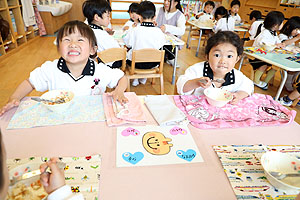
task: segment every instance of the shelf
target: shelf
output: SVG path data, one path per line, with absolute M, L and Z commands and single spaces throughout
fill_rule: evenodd
M 0 11 L 2 11 L 6 10 L 6 8 L 0 8 Z
M 25 36 L 23 35 L 17 35 L 16 38 L 17 40 L 23 38 Z
M 278 1 L 272 0 L 265 0 L 263 4 L 263 5 L 256 0 L 250 0 L 246 1 L 245 5 L 248 6 L 256 6 L 266 8 L 271 8 L 276 9 L 277 5 L 278 5 Z

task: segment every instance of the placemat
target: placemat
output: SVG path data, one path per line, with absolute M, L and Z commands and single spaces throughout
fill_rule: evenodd
M 230 182 L 237 199 L 249 199 L 280 200 L 293 200 L 298 193 L 296 192 L 293 194 L 288 194 L 273 187 L 268 181 L 264 173 L 263 167 L 261 165 L 260 161 L 262 154 L 268 151 L 277 151 L 285 153 L 295 154 L 300 160 L 300 145 L 266 145 L 268 146 L 260 145 L 223 145 L 221 146 L 213 146 L 213 148 L 217 154 L 220 160 L 226 174 Z
M 279 103 L 274 100 L 271 96 L 262 94 L 253 94 L 253 95 L 242 100 L 236 105 L 229 104 L 229 103 L 222 107 L 218 107 L 212 106 L 208 103 L 204 95 L 200 96 L 190 95 L 174 96 L 174 100 L 176 105 L 185 113 L 188 119 L 192 125 L 198 128 L 204 129 L 223 128 L 234 128 L 254 126 L 267 126 L 282 125 L 292 123 L 296 115 L 296 111 L 287 109 Z
M 82 193 L 85 199 L 92 200 L 98 200 L 99 187 L 100 173 L 101 159 L 101 155 L 92 155 L 94 156 L 76 157 L 61 157 L 58 159 L 62 162 L 66 163 L 65 172 L 65 176 L 66 184 L 70 186 L 73 193 Z M 28 157 L 30 158 L 18 159 L 7 159 L 7 165 L 10 171 L 16 167 L 23 165 L 37 164 L 41 164 L 49 160 L 51 158 L 43 157 Z
M 67 110 L 63 113 L 56 113 L 51 111 L 44 106 L 40 103 L 30 100 L 22 101 L 19 106 L 16 112 L 9 123 L 7 129 L 12 129 L 29 128 L 41 126 L 48 126 L 64 124 L 73 123 L 78 123 L 98 121 L 105 121 L 104 109 L 103 108 L 102 95 L 96 95 L 94 96 L 80 96 L 74 97 L 74 101 Z

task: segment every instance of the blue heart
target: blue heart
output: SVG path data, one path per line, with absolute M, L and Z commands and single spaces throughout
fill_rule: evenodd
M 190 162 L 196 157 L 196 152 L 194 150 L 190 149 L 189 148 L 186 152 L 182 150 L 180 150 L 176 151 L 176 154 L 178 157 Z
M 130 152 L 126 152 L 122 154 L 123 159 L 128 162 L 135 165 L 137 163 L 141 160 L 142 160 L 144 156 L 142 152 L 136 152 L 133 154 L 130 153 Z

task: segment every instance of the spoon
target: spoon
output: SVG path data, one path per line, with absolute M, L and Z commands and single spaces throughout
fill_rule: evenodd
M 210 81 L 212 82 L 216 82 L 222 84 L 226 81 L 225 80 L 221 78 L 217 79 L 214 79 Z M 207 82 L 207 80 L 203 79 L 201 79 L 200 82 L 206 84 Z
M 61 98 L 55 101 L 47 99 L 45 99 L 38 97 L 31 97 L 32 100 L 39 102 L 44 101 L 44 102 L 55 103 L 65 103 L 65 100 Z
M 293 173 L 285 174 L 278 172 L 270 171 L 272 172 L 269 172 L 272 176 L 279 180 L 281 180 L 288 177 L 299 177 L 300 179 L 300 173 Z

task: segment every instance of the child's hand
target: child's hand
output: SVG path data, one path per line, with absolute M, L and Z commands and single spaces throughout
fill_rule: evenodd
M 122 105 L 128 102 L 128 99 L 124 96 L 124 92 L 118 92 L 117 90 L 113 90 L 115 91 L 111 92 L 111 94 L 113 98 L 114 101 L 117 101 L 121 103 L 121 105 Z
M 59 168 L 56 163 L 58 159 L 52 158 L 47 162 L 41 165 L 40 168 L 41 173 L 40 178 L 41 182 L 44 187 L 46 192 L 49 194 L 56 190 L 65 185 L 65 182 L 64 169 L 59 169 Z M 50 173 L 45 172 L 45 171 L 48 166 L 52 172 Z
M 212 82 L 211 84 L 211 79 L 207 77 L 202 77 L 198 79 L 198 85 L 203 88 L 207 88 L 211 86 Z
M 197 19 L 201 16 L 205 14 L 203 13 L 199 13 L 201 14 L 196 15 L 196 19 Z
M 109 35 L 113 35 L 114 33 L 114 31 L 112 29 L 108 28 L 104 29 L 107 31 Z
M 235 105 L 241 100 L 249 96 L 249 94 L 243 91 L 238 91 L 233 93 L 232 92 L 233 97 L 232 101 L 229 103 Z
M 166 29 L 165 25 L 162 25 L 160 28 L 162 31 L 163 32 L 165 33 Z
M 125 31 L 129 29 L 129 26 L 125 26 L 124 28 L 123 26 L 123 31 Z
M 283 43 L 279 43 L 275 45 L 277 46 L 275 47 L 280 48 L 284 48 L 286 45 Z
M 131 26 L 133 27 L 137 27 L 137 23 L 135 23 Z
M 0 109 L 0 116 L 1 116 L 6 112 L 14 107 L 18 106 L 20 103 L 20 101 L 16 99 L 13 99 L 9 101 L 5 106 Z

